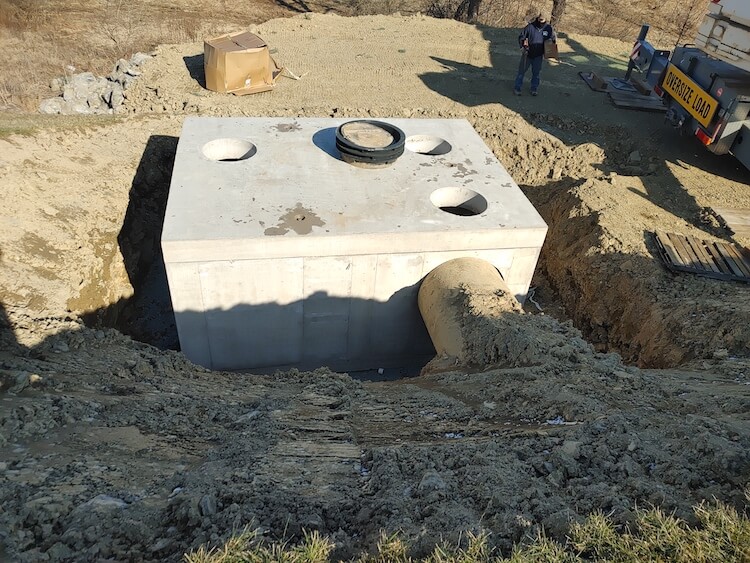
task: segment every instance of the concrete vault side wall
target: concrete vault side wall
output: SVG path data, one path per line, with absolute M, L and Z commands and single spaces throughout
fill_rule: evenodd
M 335 369 L 350 370 L 394 366 L 429 358 L 434 352 L 417 307 L 418 284 L 432 269 L 449 260 L 470 255 L 493 263 L 520 301 L 526 295 L 548 227 L 466 120 L 389 120 L 413 140 L 419 142 L 387 169 L 363 170 L 343 162 L 332 145 L 334 131 L 343 120 L 247 118 L 243 119 L 187 119 L 178 147 L 161 241 L 181 348 L 192 361 L 214 369 L 245 369 L 292 366 L 310 368 L 326 365 Z M 436 155 L 418 151 L 435 143 L 449 150 Z M 226 153 L 228 163 L 216 157 Z

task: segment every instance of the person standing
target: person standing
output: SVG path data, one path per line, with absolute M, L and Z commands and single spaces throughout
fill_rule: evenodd
M 551 25 L 547 23 L 545 17 L 541 13 L 522 30 L 519 36 L 519 45 L 522 51 L 518 72 L 514 87 L 514 92 L 516 96 L 521 96 L 524 77 L 530 66 L 532 73 L 530 86 L 532 96 L 537 96 L 540 83 L 540 75 L 544 54 L 544 42 L 548 40 L 556 42 L 556 35 Z

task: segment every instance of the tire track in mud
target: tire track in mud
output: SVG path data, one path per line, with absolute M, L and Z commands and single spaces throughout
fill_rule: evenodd
M 361 452 L 353 437 L 350 424 L 351 412 L 348 398 L 306 390 L 291 399 L 291 403 L 285 409 L 273 411 L 270 416 L 273 422 L 281 428 L 279 441 L 271 448 L 256 472 L 258 478 L 284 490 L 306 497 L 320 496 L 343 485 L 356 486 Z
M 467 384 L 466 392 L 457 391 L 454 387 L 443 385 L 429 378 L 420 377 L 392 383 L 374 383 L 366 386 L 371 393 L 367 401 L 356 405 L 353 415 L 353 430 L 361 446 L 365 449 L 381 447 L 435 445 L 460 442 L 482 443 L 501 437 L 546 434 L 552 429 L 548 424 L 503 414 L 502 405 L 479 399 L 481 394 Z

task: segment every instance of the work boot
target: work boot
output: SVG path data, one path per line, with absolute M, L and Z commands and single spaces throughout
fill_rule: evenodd
M 520 90 L 514 89 L 514 94 L 517 96 L 521 96 L 522 94 L 522 92 Z

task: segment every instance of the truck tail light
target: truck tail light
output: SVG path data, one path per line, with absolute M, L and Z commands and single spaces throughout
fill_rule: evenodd
M 664 94 L 664 92 L 662 88 L 658 85 L 655 85 L 653 89 L 654 93 L 661 98 L 663 98 Z
M 696 137 L 705 145 L 707 146 L 712 143 L 713 139 L 699 127 L 697 127 L 695 133 Z
M 729 117 L 729 113 L 722 110 L 720 113 L 720 117 L 713 128 L 712 134 L 710 135 L 700 127 L 697 127 L 695 134 L 697 138 L 706 146 L 714 142 L 722 129 L 727 122 Z

